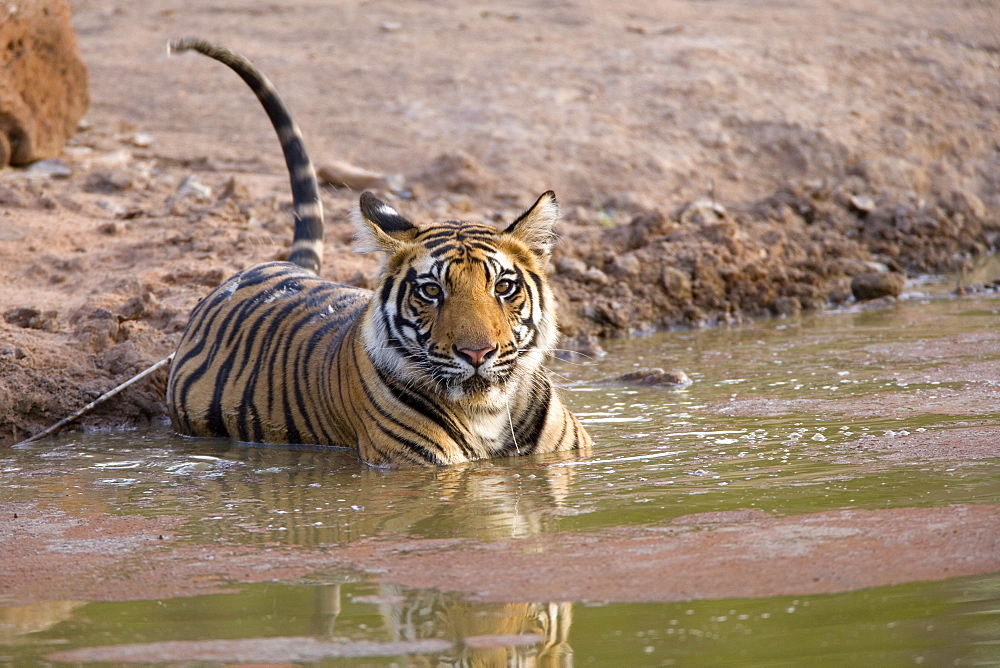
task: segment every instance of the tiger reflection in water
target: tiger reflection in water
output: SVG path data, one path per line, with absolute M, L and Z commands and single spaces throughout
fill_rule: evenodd
M 427 590 L 410 591 L 394 585 L 380 585 L 376 594 L 354 598 L 356 602 L 376 604 L 389 640 L 397 642 L 442 639 L 452 643 L 452 649 L 441 654 L 408 656 L 408 665 L 503 667 L 529 668 L 536 666 L 568 668 L 572 665 L 572 649 L 568 642 L 572 616 L 572 602 L 492 603 L 469 602 L 458 595 Z M 336 621 L 342 610 L 341 585 L 325 585 L 316 588 L 316 599 L 314 633 L 326 637 L 338 637 Z
M 553 531 L 560 516 L 577 512 L 566 504 L 573 480 L 573 467 L 560 465 L 574 456 L 549 455 L 536 463 L 519 462 L 517 468 L 485 461 L 439 469 L 383 472 L 357 466 L 349 453 L 333 459 L 331 453 L 306 450 L 291 453 L 277 449 L 241 446 L 237 451 L 253 475 L 205 480 L 205 503 L 210 507 L 238 504 L 248 515 L 240 524 L 250 532 L 240 540 L 256 540 L 271 545 L 330 546 L 345 545 L 366 536 L 429 536 L 473 539 L 487 542 L 529 537 Z M 387 585 L 375 585 L 371 595 L 360 601 L 347 597 L 340 585 L 317 585 L 314 633 L 329 637 L 342 637 L 348 614 L 338 623 L 343 607 L 365 602 L 375 605 L 382 620 L 381 639 L 401 641 L 440 638 L 453 643 L 452 653 L 410 658 L 411 665 L 478 666 L 572 666 L 572 650 L 568 640 L 572 619 L 572 603 L 557 601 L 506 603 L 470 602 L 459 595 Z

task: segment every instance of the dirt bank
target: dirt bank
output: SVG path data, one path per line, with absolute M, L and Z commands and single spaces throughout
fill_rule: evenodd
M 287 188 L 276 139 L 256 103 L 233 73 L 201 57 L 166 57 L 167 39 L 192 33 L 225 43 L 250 55 L 280 88 L 302 127 L 317 164 L 340 160 L 404 178 L 407 197 L 394 203 L 410 217 L 509 219 L 547 188 L 556 189 L 566 213 L 553 266 L 568 345 L 655 328 L 702 325 L 818 308 L 848 299 L 850 278 L 879 264 L 907 273 L 958 269 L 997 246 L 1000 203 L 1000 12 L 988 1 L 945 6 L 935 2 L 768 3 L 672 1 L 513 3 L 501 12 L 476 3 L 405 5 L 379 0 L 356 7 L 183 0 L 164 5 L 75 0 L 74 22 L 91 79 L 91 111 L 59 164 L 0 173 L 0 443 L 11 443 L 53 422 L 172 351 L 192 304 L 227 275 L 247 265 L 284 256 L 291 236 Z M 329 216 L 325 276 L 366 286 L 377 259 L 350 253 L 347 216 L 357 194 L 332 188 L 323 195 Z M 87 424 L 107 426 L 162 418 L 161 377 L 126 393 L 90 417 Z

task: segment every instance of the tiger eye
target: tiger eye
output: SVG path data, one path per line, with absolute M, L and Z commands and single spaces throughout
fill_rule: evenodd
M 442 291 L 440 286 L 436 284 L 431 283 L 420 286 L 419 290 L 422 296 L 429 299 L 435 299 L 439 297 Z
M 512 293 L 515 287 L 514 282 L 508 279 L 502 279 L 495 284 L 495 293 L 500 296 L 506 296 Z

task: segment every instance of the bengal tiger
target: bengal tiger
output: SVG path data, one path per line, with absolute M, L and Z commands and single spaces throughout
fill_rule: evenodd
M 221 62 L 239 74 L 260 100 L 278 135 L 290 177 L 295 224 L 289 261 L 256 265 L 227 279 L 194 308 L 171 365 L 166 398 L 174 429 L 184 435 L 227 437 L 241 441 L 351 447 L 368 466 L 447 465 L 485 458 L 590 449 L 591 437 L 562 403 L 543 365 L 557 340 L 556 304 L 544 274 L 560 209 L 551 190 L 503 230 L 485 224 L 450 221 L 416 226 L 370 192 L 363 193 L 354 216 L 359 250 L 384 252 L 385 262 L 372 292 L 318 278 L 322 255 L 323 213 L 315 172 L 297 125 L 271 83 L 244 56 L 198 38 L 170 42 L 171 51 L 194 50 Z

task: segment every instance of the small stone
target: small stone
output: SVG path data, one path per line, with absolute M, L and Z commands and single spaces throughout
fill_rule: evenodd
M 692 299 L 692 287 L 690 278 L 687 273 L 673 267 L 668 267 L 663 270 L 661 279 L 663 286 L 668 295 L 678 302 L 690 302 Z
M 51 159 L 41 160 L 30 164 L 24 171 L 31 176 L 45 176 L 57 178 L 64 178 L 72 175 L 72 168 L 60 159 L 55 158 Z
M 212 190 L 210 186 L 203 184 L 193 173 L 184 179 L 178 188 L 177 194 L 183 196 L 190 196 L 200 200 L 207 200 L 211 198 L 212 194 Z
M 115 168 L 107 169 L 99 168 L 94 170 L 88 175 L 83 187 L 85 191 L 93 193 L 101 193 L 110 194 L 123 192 L 132 188 L 134 184 L 133 174 L 126 168 Z
M 31 328 L 31 323 L 40 316 L 41 312 L 39 309 L 32 307 L 17 307 L 4 312 L 4 318 L 6 322 L 15 326 L 25 328 Z
M 680 388 L 690 386 L 693 381 L 683 370 L 675 370 L 665 371 L 661 368 L 652 368 L 650 369 L 642 369 L 620 375 L 606 382 L 610 384 L 638 385 Z
M 707 198 L 703 198 L 691 202 L 682 208 L 677 217 L 678 221 L 683 224 L 688 225 L 692 224 L 703 225 L 714 222 L 726 220 L 728 215 L 726 209 L 719 203 Z
M 629 253 L 615 256 L 607 268 L 609 273 L 618 276 L 638 276 L 642 271 L 643 266 L 641 261 L 635 254 Z
M 320 166 L 317 171 L 317 177 L 322 181 L 336 188 L 345 188 L 356 191 L 361 191 L 369 189 L 380 189 L 399 194 L 406 190 L 405 176 L 398 174 L 385 174 L 367 169 L 341 161 L 331 161 Z
M 119 309 L 118 318 L 123 321 L 139 320 L 148 316 L 156 304 L 156 300 L 152 293 L 147 292 L 143 294 L 135 296 L 126 301 Z
M 569 277 L 582 277 L 587 271 L 587 264 L 578 258 L 572 257 L 560 257 L 555 260 L 554 265 L 558 273 L 564 274 Z
M 889 296 L 898 297 L 902 292 L 905 282 L 905 277 L 901 274 L 893 273 L 867 272 L 854 277 L 851 282 L 851 291 L 857 301 L 866 301 Z
M 125 208 L 115 202 L 105 199 L 101 199 L 96 202 L 97 206 L 114 216 L 119 217 L 125 214 Z
M 154 141 L 154 136 L 148 132 L 137 132 L 130 136 L 130 143 L 134 146 L 141 148 L 146 148 L 152 145 Z
M 875 201 L 870 196 L 862 195 L 851 195 L 849 199 L 851 206 L 858 211 L 864 213 L 868 213 L 874 210 L 876 207 Z
M 790 316 L 799 314 L 802 310 L 801 302 L 797 298 L 789 296 L 782 296 L 775 299 L 771 306 L 772 313 L 777 316 Z
M 57 331 L 58 327 L 57 318 L 59 313 L 54 310 L 43 311 L 34 307 L 17 307 L 4 313 L 4 317 L 5 321 L 14 326 L 30 329 L 35 329 L 52 332 Z
M 563 348 L 556 351 L 556 356 L 560 359 L 573 361 L 581 357 L 585 357 L 589 359 L 596 359 L 607 354 L 601 346 L 599 341 L 595 336 L 588 334 L 584 334 L 574 339 L 562 341 Z
M 606 285 L 609 281 L 608 276 L 602 271 L 596 268 L 589 268 L 583 273 L 584 277 L 588 282 L 600 285 Z

